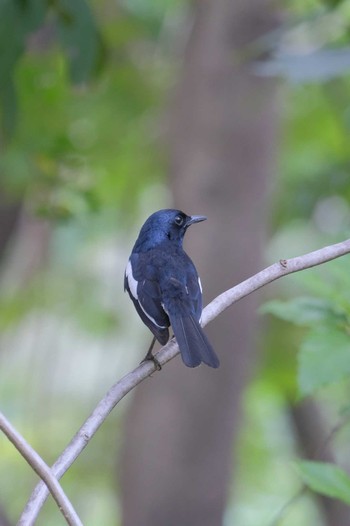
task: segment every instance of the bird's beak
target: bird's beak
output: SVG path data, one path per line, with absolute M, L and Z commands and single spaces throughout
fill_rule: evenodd
M 185 226 L 189 226 L 195 223 L 197 223 L 206 220 L 207 218 L 206 216 L 194 215 L 192 217 L 191 215 L 188 221 L 187 220 L 187 225 Z

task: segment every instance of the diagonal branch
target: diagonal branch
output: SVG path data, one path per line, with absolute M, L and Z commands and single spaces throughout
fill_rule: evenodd
M 213 300 L 203 311 L 202 321 L 203 327 L 214 319 L 232 304 L 262 287 L 286 275 L 313 267 L 327 262 L 344 255 L 350 253 L 350 239 L 339 243 L 325 247 L 298 257 L 280 261 L 268 267 L 234 287 L 226 291 Z M 111 388 L 100 402 L 52 467 L 53 474 L 59 479 L 68 469 L 86 446 L 112 410 L 122 398 L 146 378 L 156 371 L 153 362 L 148 362 L 140 365 L 117 382 Z M 44 483 L 40 482 L 33 492 L 25 508 L 17 526 L 33 526 L 42 506 L 48 496 L 48 491 Z M 176 342 L 172 339 L 156 356 L 162 366 L 175 357 L 179 352 Z
M 38 454 L 25 440 L 17 431 L 2 413 L 0 411 L 0 428 L 10 441 L 32 468 L 46 484 L 45 488 L 51 493 L 66 521 L 69 526 L 83 526 L 78 516 L 51 469 Z

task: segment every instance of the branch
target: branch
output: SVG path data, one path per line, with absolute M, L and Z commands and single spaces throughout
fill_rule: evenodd
M 45 489 L 50 491 L 68 525 L 73 526 L 83 526 L 83 525 L 69 500 L 65 494 L 61 486 L 49 467 L 38 454 L 25 440 L 0 411 L 0 428 L 7 437 L 32 468 L 46 484 Z
M 289 259 L 282 259 L 278 262 L 268 267 L 232 288 L 226 291 L 213 300 L 204 310 L 202 318 L 204 321 L 203 326 L 213 320 L 227 308 L 237 301 L 268 284 L 284 276 L 320 265 L 342 256 L 350 253 L 350 239 L 341 242 L 297 257 Z
M 350 253 L 350 239 L 340 243 L 325 247 L 319 250 L 294 258 L 279 261 L 218 296 L 203 310 L 202 321 L 203 327 L 214 319 L 232 304 L 262 287 L 286 275 L 313 267 Z M 147 362 L 141 364 L 131 372 L 126 375 L 115 384 L 111 388 L 100 402 L 52 467 L 53 474 L 59 479 L 68 469 L 86 446 L 112 410 L 122 398 L 146 378 L 156 371 L 153 362 Z M 41 508 L 47 497 L 49 491 L 41 481 L 33 492 L 25 508 L 17 526 L 33 526 Z M 171 340 L 156 356 L 162 366 L 172 359 L 180 352 L 175 340 Z

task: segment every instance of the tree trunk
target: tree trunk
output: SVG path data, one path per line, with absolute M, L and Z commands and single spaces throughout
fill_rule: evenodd
M 8 519 L 3 510 L 1 506 L 0 509 L 0 526 L 12 526 L 12 524 Z
M 274 160 L 275 140 L 275 91 L 273 82 L 253 77 L 250 64 L 244 62 L 249 44 L 273 27 L 275 20 L 265 1 L 201 0 L 197 2 L 193 29 L 185 57 L 183 75 L 172 110 L 170 151 L 172 184 L 175 206 L 190 214 L 206 214 L 208 222 L 191 227 L 187 235 L 186 246 L 202 277 L 206 302 L 260 268 L 265 228 L 265 212 L 268 181 Z M 138 389 L 128 413 L 122 473 L 123 525 L 164 526 L 211 526 L 221 524 L 226 503 L 231 469 L 231 455 L 239 425 L 239 407 L 241 394 L 256 357 L 256 316 L 257 294 L 235 305 L 205 330 L 222 362 L 219 370 L 213 370 L 204 366 L 194 370 L 187 369 L 178 358 Z

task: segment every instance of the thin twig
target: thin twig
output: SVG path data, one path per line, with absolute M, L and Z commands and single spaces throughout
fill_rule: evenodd
M 239 300 L 266 285 L 284 276 L 314 267 L 350 253 L 350 239 L 297 257 L 289 259 L 282 259 L 232 288 L 226 291 L 217 297 L 204 309 L 202 318 L 205 325 L 214 319 L 233 303 Z
M 83 525 L 67 496 L 65 494 L 60 484 L 54 475 L 51 469 L 43 460 L 39 455 L 26 441 L 1 412 L 0 413 L 0 428 L 10 441 L 32 468 L 45 483 L 48 489 L 58 506 L 68 525 L 73 526 L 83 526 Z
M 202 321 L 203 327 L 214 319 L 232 304 L 262 287 L 286 275 L 316 266 L 350 253 L 350 239 L 340 243 L 328 246 L 313 252 L 294 258 L 279 261 L 218 296 L 203 310 Z M 52 467 L 53 474 L 59 479 L 68 469 L 86 446 L 112 410 L 122 398 L 146 378 L 156 371 L 153 362 L 143 363 L 116 383 L 99 403 L 91 415 L 86 421 Z M 17 526 L 33 526 L 43 504 L 47 497 L 49 491 L 41 481 L 34 490 L 25 508 Z M 170 341 L 156 356 L 162 366 L 175 357 L 179 352 L 178 346 L 174 341 Z

